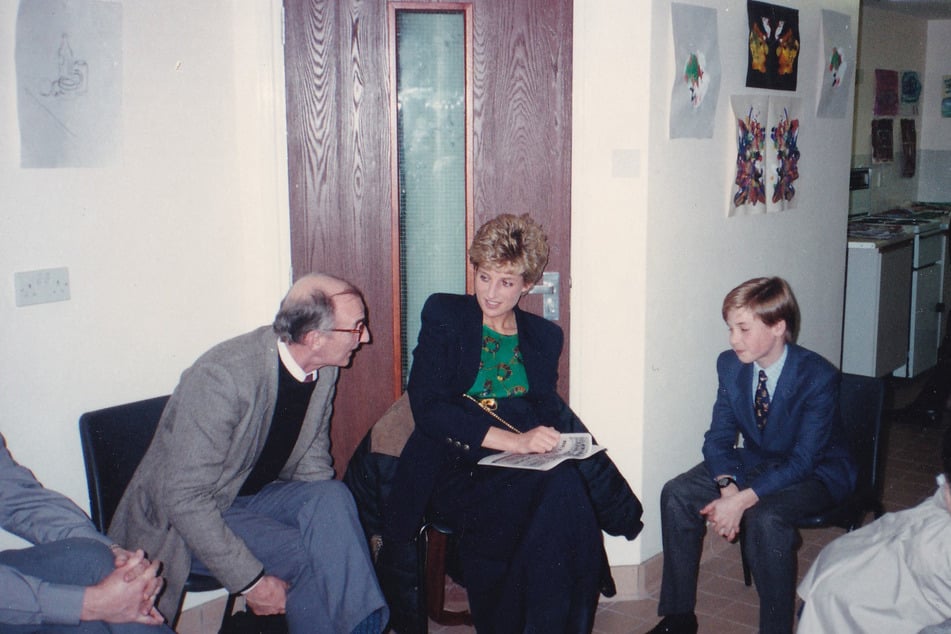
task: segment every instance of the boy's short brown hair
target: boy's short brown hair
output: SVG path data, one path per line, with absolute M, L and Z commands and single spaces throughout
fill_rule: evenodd
M 786 342 L 795 342 L 798 332 L 800 315 L 797 301 L 788 283 L 780 277 L 762 277 L 751 279 L 741 284 L 729 292 L 724 299 L 722 306 L 722 316 L 725 322 L 731 310 L 747 308 L 768 326 L 772 326 L 781 321 L 786 322 Z

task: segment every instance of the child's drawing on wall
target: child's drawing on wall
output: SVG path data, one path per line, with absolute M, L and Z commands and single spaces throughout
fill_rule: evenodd
M 766 213 L 765 155 L 766 151 L 766 129 L 764 123 L 766 111 L 766 98 L 743 96 L 733 96 L 731 100 L 736 123 L 736 137 L 737 147 L 735 175 L 730 206 L 729 215 Z
M 714 120 L 717 103 L 721 72 L 718 47 L 717 20 L 715 9 L 676 3 L 671 6 L 675 61 L 678 72 L 673 82 L 669 130 L 670 138 L 712 138 Z
M 20 134 L 20 164 L 22 168 L 109 167 L 121 163 L 122 121 L 122 3 L 101 0 L 30 0 L 20 2 L 17 15 L 15 51 L 17 106 Z
M 850 16 L 829 10 L 822 10 L 822 28 L 823 36 L 820 45 L 820 53 L 823 65 L 818 95 L 817 116 L 821 118 L 844 118 L 848 108 L 852 85 L 852 70 L 854 62 Z
M 800 40 L 798 10 L 792 9 L 754 0 L 748 0 L 748 68 L 746 86 L 751 87 L 766 88 L 780 90 L 795 91 L 797 86 Z
M 875 69 L 875 94 L 873 106 L 873 115 L 882 117 L 898 115 L 899 109 L 899 76 L 898 71 L 882 69 Z
M 769 211 L 780 211 L 794 208 L 796 204 L 796 182 L 799 177 L 799 162 L 801 154 L 798 146 L 799 118 L 792 113 L 798 110 L 798 100 L 777 100 L 771 99 L 769 120 L 770 126 L 770 152 L 767 158 L 767 168 L 769 175 L 769 183 L 772 194 L 768 207 Z

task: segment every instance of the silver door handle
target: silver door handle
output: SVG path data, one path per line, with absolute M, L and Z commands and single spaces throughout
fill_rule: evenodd
M 541 281 L 529 290 L 529 294 L 539 294 L 544 295 L 543 300 L 543 317 L 549 320 L 558 321 L 560 312 L 559 292 L 560 274 L 557 272 L 549 272 L 545 271 Z

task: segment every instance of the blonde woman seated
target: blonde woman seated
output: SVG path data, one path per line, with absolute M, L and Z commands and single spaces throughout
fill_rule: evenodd
M 944 473 L 938 476 L 938 487 L 934 495 L 914 508 L 885 515 L 867 526 L 838 538 L 824 548 L 798 587 L 798 593 L 805 603 L 799 621 L 798 634 L 832 634 L 886 632 L 890 634 L 951 632 L 943 623 L 951 617 L 951 490 L 947 481 L 951 474 L 951 428 L 944 436 L 942 457 Z
M 547 452 L 556 446 L 562 432 L 585 430 L 556 392 L 557 368 L 563 342 L 563 331 L 554 323 L 518 309 L 519 300 L 541 277 L 550 252 L 544 232 L 529 216 L 500 215 L 477 230 L 468 254 L 474 269 L 474 295 L 436 294 L 427 299 L 407 390 L 416 426 L 401 456 L 392 491 L 387 502 L 388 517 L 384 544 L 412 539 L 424 514 L 450 525 L 459 536 L 459 557 L 474 624 L 479 632 L 582 633 L 592 629 L 599 591 L 613 592 L 603 547 L 602 529 L 634 539 L 640 529 L 641 504 L 603 452 L 583 461 L 569 461 L 545 472 L 477 465 L 478 459 L 501 449 L 523 454 Z

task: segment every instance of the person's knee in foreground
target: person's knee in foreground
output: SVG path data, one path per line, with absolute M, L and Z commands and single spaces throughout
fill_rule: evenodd
M 787 283 L 779 277 L 750 279 L 729 292 L 722 303 L 722 316 L 728 325 L 730 349 L 722 353 L 717 360 L 718 390 L 710 426 L 703 439 L 703 462 L 666 483 L 662 495 L 663 578 L 658 613 L 664 618 L 650 633 L 697 633 L 698 625 L 695 610 L 698 572 L 704 534 L 708 528 L 731 542 L 744 530 L 743 544 L 760 600 L 760 633 L 792 633 L 795 600 L 797 519 L 829 507 L 850 493 L 857 477 L 839 420 L 838 401 L 839 372 L 822 357 L 795 344 L 799 321 L 799 307 Z
M 951 491 L 948 484 L 951 473 L 951 427 L 945 433 L 942 452 L 942 473 L 937 476 L 938 486 L 935 493 L 913 508 L 886 514 L 866 526 L 837 538 L 822 550 L 800 583 L 798 593 L 804 602 L 797 632 L 801 634 L 837 634 L 841 632 L 887 632 L 891 634 L 938 634 L 951 632 Z
M 0 631 L 20 634 L 49 631 L 89 631 L 91 624 L 98 623 L 102 631 L 123 632 L 141 631 L 170 632 L 154 603 L 162 585 L 158 562 L 150 562 L 141 550 L 129 552 L 98 532 L 84 512 L 65 496 L 43 487 L 28 469 L 18 464 L 9 453 L 4 437 L 0 434 L 0 527 L 32 542 L 32 547 L 0 552 Z
M 180 608 L 184 584 L 192 565 L 213 575 L 230 592 L 243 594 L 250 609 L 257 615 L 285 614 L 290 632 L 380 632 L 389 618 L 350 493 L 334 479 L 329 432 L 334 391 L 339 368 L 348 366 L 356 349 L 370 341 L 363 296 L 352 284 L 327 275 L 309 274 L 296 281 L 282 302 L 273 323 L 214 346 L 184 372 L 165 409 L 152 442 L 117 508 L 109 533 L 115 537 L 133 537 L 166 563 L 167 590 L 160 599 L 160 609 L 173 616 Z

